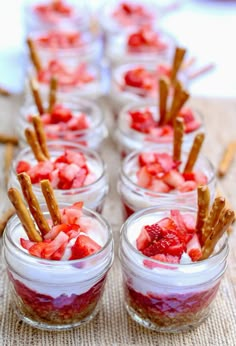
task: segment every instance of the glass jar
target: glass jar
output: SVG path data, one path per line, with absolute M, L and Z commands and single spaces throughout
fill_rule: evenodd
M 137 51 L 132 51 L 129 49 L 128 42 L 130 35 L 137 31 L 137 29 L 135 30 L 120 31 L 119 34 L 110 35 L 106 42 L 106 47 L 105 54 L 111 65 L 113 67 L 120 64 L 125 63 L 139 62 L 146 63 L 156 63 L 159 61 L 167 61 L 171 62 L 172 57 L 174 53 L 174 49 L 177 44 L 175 40 L 172 36 L 165 32 L 158 30 L 153 30 L 158 36 L 163 45 L 160 49 L 156 48 L 144 47 Z
M 132 102 L 146 102 L 150 103 L 157 99 L 158 93 L 158 82 L 159 78 L 169 75 L 171 67 L 166 61 L 160 61 L 157 63 L 138 62 L 126 64 L 122 64 L 114 68 L 112 72 L 111 81 L 111 87 L 110 94 L 111 104 L 115 114 L 119 113 L 122 108 L 123 107 Z M 147 89 L 126 85 L 125 78 L 126 72 L 141 68 L 150 73 L 151 77 L 148 78 L 148 83 L 149 85 Z M 187 74 L 182 70 L 178 75 L 178 79 L 181 81 L 185 88 L 188 84 L 189 80 Z
M 102 112 L 100 108 L 94 103 L 88 100 L 72 99 L 70 101 L 62 103 L 62 106 L 70 110 L 73 114 L 75 118 L 83 114 L 84 114 L 89 125 L 89 127 L 85 129 L 79 130 L 73 130 L 70 128 L 62 130 L 58 124 L 44 125 L 45 132 L 48 140 L 61 140 L 70 141 L 74 143 L 79 144 L 98 151 L 100 150 L 102 143 L 108 133 Z M 37 107 L 28 100 L 25 104 L 20 111 L 20 116 L 17 121 L 18 123 L 17 130 L 18 136 L 20 140 L 20 144 L 23 148 L 27 144 L 24 133 L 26 128 L 31 125 L 29 118 L 31 116 L 38 113 Z M 45 99 L 44 105 L 44 109 L 47 109 L 47 102 Z M 57 104 L 61 104 L 59 99 Z
M 197 190 L 194 190 L 186 192 L 181 192 L 173 190 L 173 192 L 163 193 L 156 192 L 139 186 L 136 182 L 136 174 L 138 167 L 138 158 L 140 153 L 150 152 L 163 153 L 167 153 L 171 155 L 172 151 L 172 146 L 158 147 L 149 146 L 142 150 L 133 152 L 123 160 L 120 172 L 118 184 L 118 191 L 120 195 L 123 208 L 124 220 L 138 210 L 156 205 L 161 203 L 166 205 L 173 203 L 176 207 L 184 205 L 193 207 L 197 207 Z M 208 159 L 200 154 L 194 167 L 194 171 L 201 172 L 207 177 L 207 185 L 209 189 L 211 198 L 213 200 L 215 196 L 216 184 L 216 179 L 214 167 Z M 188 156 L 188 152 L 183 151 L 181 164 L 179 167 L 180 172 L 183 171 L 184 166 Z
M 153 136 L 135 130 L 130 127 L 130 112 L 143 111 L 149 110 L 152 114 L 155 121 L 159 121 L 159 114 L 158 105 L 156 102 L 150 101 L 151 102 L 146 101 L 140 102 L 133 103 L 135 102 L 129 104 L 122 109 L 119 114 L 116 129 L 114 133 L 114 137 L 117 143 L 120 152 L 122 157 L 124 157 L 131 152 L 135 150 L 141 150 L 145 146 L 149 144 L 156 144 L 156 146 L 164 148 L 168 142 L 170 145 L 173 141 L 173 133 L 164 135 L 161 137 Z M 199 127 L 189 132 L 184 135 L 183 147 L 186 149 L 190 148 L 196 135 L 199 133 L 205 132 L 204 126 L 203 117 L 199 111 L 191 108 L 194 118 L 199 125 Z M 186 108 L 184 106 L 183 110 Z
M 176 204 L 170 200 L 170 203 L 164 206 L 160 202 L 154 207 L 145 209 L 134 214 L 126 221 L 121 230 L 120 247 L 119 255 L 121 263 L 123 275 L 123 284 L 125 296 L 125 305 L 128 312 L 132 319 L 145 327 L 152 329 L 159 332 L 175 332 L 186 331 L 198 326 L 207 318 L 215 299 L 219 286 L 227 265 L 228 245 L 226 236 L 223 237 L 217 246 L 214 253 L 211 257 L 201 261 L 183 264 L 175 264 L 163 262 L 145 256 L 136 249 L 135 242 L 137 237 L 142 226 L 148 224 L 148 219 L 151 223 L 156 222 L 166 216 L 169 211 L 176 208 Z M 188 207 L 177 207 L 182 213 L 192 213 L 196 214 L 196 210 Z
M 20 319 L 34 327 L 42 329 L 53 330 L 59 330 L 70 329 L 81 325 L 91 320 L 98 312 L 106 280 L 107 274 L 112 264 L 113 258 L 113 244 L 111 228 L 104 218 L 89 209 L 83 208 L 83 214 L 97 223 L 102 246 L 98 252 L 84 258 L 77 260 L 61 260 L 61 261 L 41 259 L 28 254 L 20 245 L 20 238 L 24 233 L 23 228 L 17 216 L 12 217 L 8 223 L 4 235 L 4 253 L 8 276 L 11 284 L 9 294 L 11 295 L 15 311 Z M 42 209 L 46 218 L 50 218 L 45 205 L 41 205 Z M 61 209 L 69 205 L 60 204 Z
M 82 153 L 85 157 L 87 165 L 91 172 L 95 174 L 96 177 L 94 182 L 79 188 L 63 189 L 54 189 L 54 191 L 56 198 L 59 203 L 68 203 L 72 204 L 82 200 L 85 206 L 100 213 L 102 212 L 103 207 L 108 190 L 108 181 L 106 167 L 100 156 L 94 151 L 90 150 L 72 142 L 60 141 L 53 141 L 48 143 L 48 149 L 52 160 L 54 160 L 58 157 L 64 154 L 65 150 Z M 31 148 L 27 147 L 18 153 L 11 167 L 8 187 L 13 187 L 20 188 L 16 173 L 16 167 L 20 161 L 26 161 L 32 166 L 38 164 L 32 152 Z M 45 203 L 44 197 L 38 184 L 33 184 L 33 190 L 40 203 Z

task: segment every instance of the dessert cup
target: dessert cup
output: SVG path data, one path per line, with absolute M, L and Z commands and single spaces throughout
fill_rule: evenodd
M 204 260 L 196 262 L 181 264 L 162 262 L 146 256 L 137 250 L 136 243 L 137 236 L 141 230 L 142 226 L 156 222 L 167 216 L 171 209 L 176 209 L 176 204 L 171 201 L 163 207 L 163 203 L 159 203 L 154 207 L 145 209 L 134 214 L 126 221 L 121 230 L 120 249 L 119 254 L 123 275 L 123 283 L 125 298 L 125 306 L 132 319 L 145 327 L 160 332 L 178 332 L 191 330 L 199 325 L 208 317 L 216 296 L 219 286 L 227 265 L 228 245 L 226 236 L 222 237 L 212 256 Z M 196 216 L 196 210 L 189 207 L 177 207 L 182 213 L 192 213 Z
M 55 189 L 54 192 L 59 203 L 74 203 L 79 201 L 83 201 L 85 206 L 98 212 L 102 212 L 102 210 L 106 196 L 108 192 L 108 183 L 106 169 L 103 161 L 96 152 L 88 149 L 72 142 L 60 141 L 52 141 L 48 143 L 48 148 L 50 155 L 53 160 L 64 154 L 65 150 L 73 152 L 81 153 L 85 156 L 89 170 L 95 175 L 95 179 L 93 182 L 78 188 L 62 189 Z M 32 166 L 36 165 L 37 162 L 30 148 L 26 147 L 19 152 L 15 159 L 11 168 L 9 182 L 9 187 L 15 187 L 19 188 L 19 184 L 16 173 L 16 169 L 20 161 L 28 162 Z M 33 190 L 40 203 L 45 202 L 39 184 L 33 184 Z M 41 179 L 48 179 L 48 175 Z
M 152 144 L 164 148 L 167 144 L 171 144 L 173 141 L 173 131 L 164 134 L 159 137 L 156 134 L 152 135 L 149 133 L 143 133 L 136 130 L 130 127 L 131 121 L 130 112 L 144 111 L 149 110 L 152 114 L 155 121 L 159 121 L 158 106 L 156 102 L 150 101 L 139 102 L 133 102 L 122 108 L 118 116 L 118 119 L 116 129 L 114 133 L 114 137 L 117 143 L 120 152 L 122 157 L 124 157 L 128 154 L 135 150 L 141 150 L 144 146 Z M 200 133 L 204 132 L 204 126 L 203 117 L 199 111 L 195 109 L 189 108 L 192 111 L 194 118 L 199 125 L 199 126 L 192 131 L 188 131 L 184 136 L 183 147 L 186 149 L 190 148 L 196 135 Z M 186 108 L 184 106 L 183 110 Z
M 32 256 L 23 249 L 20 244 L 20 237 L 25 237 L 25 232 L 17 216 L 12 217 L 7 226 L 4 236 L 4 252 L 8 275 L 10 282 L 10 294 L 13 302 L 15 311 L 20 319 L 34 327 L 41 329 L 52 330 L 65 330 L 77 327 L 91 320 L 97 313 L 99 309 L 108 271 L 112 265 L 113 257 L 113 243 L 111 229 L 108 223 L 98 214 L 88 209 L 83 208 L 83 215 L 90 219 L 96 227 L 96 233 L 93 234 L 96 240 L 100 242 L 102 248 L 97 252 L 84 258 L 76 260 L 48 260 Z M 45 217 L 49 219 L 50 215 L 46 211 L 45 205 L 41 205 Z M 66 206 L 65 204 L 59 204 L 60 209 Z
M 120 195 L 123 207 L 124 219 L 125 219 L 131 215 L 136 211 L 159 204 L 165 205 L 172 204 L 177 207 L 182 206 L 186 206 L 197 207 L 197 189 L 186 192 L 182 192 L 174 190 L 166 193 L 157 192 L 141 187 L 137 184 L 136 173 L 138 169 L 138 158 L 140 153 L 148 153 L 152 152 L 161 153 L 165 153 L 172 154 L 172 146 L 155 147 L 151 146 L 141 151 L 133 152 L 123 160 L 120 172 L 118 184 L 118 191 Z M 194 168 L 194 171 L 202 172 L 207 178 L 207 185 L 209 189 L 211 198 L 213 200 L 215 196 L 216 182 L 215 171 L 210 161 L 203 155 L 200 154 Z M 182 171 L 188 156 L 187 152 L 183 151 L 182 156 L 182 162 L 180 166 L 180 171 Z
M 100 151 L 99 150 L 104 139 L 107 135 L 107 130 L 101 109 L 94 102 L 74 98 L 67 102 L 62 103 L 62 106 L 70 111 L 76 119 L 82 114 L 86 115 L 86 119 L 89 126 L 88 128 L 78 130 L 76 128 L 71 128 L 67 127 L 66 122 L 64 123 L 45 124 L 44 127 L 46 135 L 48 140 L 57 140 L 68 141 L 85 146 L 94 150 Z M 31 116 L 38 113 L 36 106 L 30 102 L 25 102 L 25 105 L 21 109 L 18 121 L 17 132 L 20 140 L 20 144 L 23 148 L 27 145 L 24 132 L 26 128 L 31 125 L 29 118 Z M 47 104 L 45 100 L 44 107 L 46 110 Z M 60 124 L 65 125 L 64 130 Z

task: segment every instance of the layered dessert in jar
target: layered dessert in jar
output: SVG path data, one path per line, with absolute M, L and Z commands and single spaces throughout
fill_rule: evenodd
M 88 29 L 91 19 L 89 14 L 84 5 L 75 1 L 71 0 L 42 0 L 37 2 L 31 1 L 26 2 L 26 7 L 24 13 L 27 31 L 30 32 L 44 28 L 46 29 L 59 28 L 65 28 L 70 27 L 72 23 L 79 29 Z
M 41 180 L 48 179 L 55 190 L 55 194 L 59 202 L 73 203 L 83 199 L 85 206 L 101 213 L 108 190 L 108 183 L 105 164 L 96 152 L 71 142 L 61 141 L 52 141 L 47 143 L 42 141 L 42 137 L 35 122 L 40 121 L 40 118 L 34 116 L 33 121 L 36 128 L 35 132 L 29 128 L 25 131 L 28 144 L 30 145 L 19 152 L 14 161 L 10 172 L 9 187 L 16 187 L 20 185 L 17 179 L 17 174 L 24 172 L 28 174 L 33 185 L 33 189 L 40 202 L 44 202 L 39 185 Z
M 42 111 L 40 115 L 46 135 L 47 140 L 63 140 L 68 141 L 85 146 L 94 150 L 99 150 L 104 139 L 107 135 L 107 130 L 103 116 L 100 107 L 88 100 L 72 99 L 71 101 L 65 102 L 56 101 L 54 105 L 49 109 L 47 102 L 44 102 Z M 21 114 L 18 120 L 18 125 L 17 130 L 22 147 L 26 145 L 26 142 L 24 132 L 26 128 L 32 125 L 32 117 L 39 112 L 37 106 L 31 103 L 26 103 L 21 109 Z
M 157 147 L 149 146 L 142 150 L 133 152 L 125 158 L 122 164 L 118 184 L 118 189 L 123 206 L 124 217 L 125 219 L 137 210 L 153 206 L 159 203 L 167 204 L 171 202 L 177 206 L 185 205 L 195 207 L 197 202 L 197 189 L 199 185 L 207 185 L 211 193 L 212 198 L 214 197 L 216 184 L 215 171 L 209 160 L 204 156 L 199 154 L 204 138 L 204 134 L 198 134 L 195 138 L 192 147 L 190 151 L 181 150 L 175 146 Z
M 41 185 L 46 199 L 47 206 L 39 204 L 32 193 L 29 177 L 24 173 L 19 176 L 25 198 L 29 206 L 32 218 L 18 190 L 14 189 L 9 189 L 9 197 L 16 210 L 17 215 L 12 218 L 8 224 L 4 236 L 4 252 L 8 275 L 11 284 L 10 291 L 16 313 L 25 322 L 37 328 L 53 330 L 71 329 L 91 320 L 98 311 L 103 292 L 107 274 L 111 266 L 113 258 L 113 244 L 110 226 L 100 215 L 86 208 L 82 208 L 83 202 L 78 202 L 72 205 L 55 202 L 52 188 L 48 181 L 44 180 Z
M 128 30 L 114 35 L 109 36 L 106 43 L 106 56 L 112 65 L 112 66 L 117 65 L 123 63 L 129 63 L 134 61 L 145 62 L 157 63 L 158 60 L 162 61 L 164 60 L 169 61 L 173 55 L 174 49 L 176 44 L 175 40 L 169 34 L 153 28 L 148 25 L 142 27 Z
M 221 280 L 226 268 L 228 251 L 227 236 L 222 236 L 234 220 L 234 211 L 223 209 L 225 205 L 224 199 L 219 198 L 214 201 L 210 214 L 204 209 L 203 216 L 206 216 L 205 222 L 196 210 L 184 206 L 177 209 L 175 203 L 164 205 L 160 203 L 154 207 L 145 209 L 136 213 L 127 220 L 121 230 L 120 253 L 120 259 L 122 267 L 126 309 L 134 320 L 145 327 L 161 332 L 177 332 L 185 330 L 190 330 L 199 325 L 207 318 L 215 299 Z M 203 195 L 207 191 L 203 189 Z M 202 211 L 202 200 L 200 203 Z

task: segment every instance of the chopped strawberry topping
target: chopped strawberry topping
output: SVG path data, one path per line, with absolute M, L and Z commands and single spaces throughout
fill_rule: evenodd
M 153 17 L 152 13 L 148 11 L 145 7 L 139 4 L 132 3 L 126 2 L 121 2 L 115 11 L 114 11 L 112 15 L 120 25 L 125 26 L 129 26 L 133 24 L 148 23 L 153 19 Z
M 51 31 L 42 35 L 35 40 L 35 42 L 46 48 L 61 49 L 75 48 L 79 47 L 84 44 L 83 43 L 80 33 L 76 32 L 62 31 Z
M 160 52 L 166 50 L 167 46 L 167 45 L 163 40 L 160 35 L 156 32 L 149 26 L 143 26 L 133 33 L 128 37 L 127 44 L 129 51 L 134 52 Z
M 80 259 L 88 256 L 100 250 L 101 248 L 98 244 L 89 237 L 86 235 L 79 235 L 73 247 L 72 248 L 72 254 L 70 258 L 72 260 L 76 259 Z
M 16 170 L 17 174 L 19 174 L 23 172 L 28 172 L 30 168 L 31 167 L 29 163 L 25 161 L 19 161 L 18 166 L 17 164 Z

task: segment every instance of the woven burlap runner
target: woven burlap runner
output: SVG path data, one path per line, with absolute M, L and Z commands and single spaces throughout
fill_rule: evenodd
M 37 330 L 30 327 L 18 320 L 11 308 L 8 286 L 2 260 L 0 262 L 0 345 L 15 345 L 19 346 L 32 345 L 48 346 L 61 345 L 75 345 L 94 346 L 105 345 L 112 346 L 125 345 L 186 346 L 211 346 L 223 346 L 228 345 L 232 346 L 236 344 L 236 301 L 235 297 L 236 279 L 235 254 L 231 251 L 228 270 L 223 281 L 213 310 L 208 320 L 197 329 L 191 332 L 173 335 L 156 333 L 142 328 L 130 319 L 124 309 L 119 262 L 117 258 L 117 249 L 119 238 L 119 229 L 122 222 L 120 203 L 116 190 L 116 181 L 119 168 L 119 158 L 112 142 L 109 138 L 104 146 L 102 154 L 108 165 L 110 176 L 110 192 L 105 207 L 104 214 L 110 222 L 113 228 L 116 247 L 116 258 L 108 279 L 101 311 L 93 321 L 83 327 L 67 332 L 46 332 Z M 205 116 L 208 136 L 205 152 L 210 156 L 213 163 L 218 163 L 223 147 L 235 134 L 236 117 L 235 119 L 236 102 L 219 100 L 195 100 L 194 102 Z M 11 119 L 17 116 L 18 101 L 14 99 L 10 101 L 0 101 L 0 117 L 1 131 L 10 129 Z M 221 184 L 221 188 L 233 203 L 236 196 L 235 182 L 233 178 L 233 171 L 235 172 L 236 162 L 227 177 Z M 235 243 L 235 236 L 231 235 L 231 245 Z M 1 197 L 3 198 L 3 193 L 4 184 L 2 183 Z

